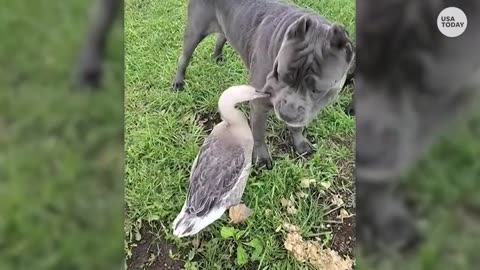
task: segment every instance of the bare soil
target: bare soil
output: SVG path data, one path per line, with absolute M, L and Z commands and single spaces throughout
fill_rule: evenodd
M 355 220 L 354 216 L 349 218 L 345 218 L 341 224 L 335 224 L 332 229 L 332 243 L 331 248 L 336 251 L 343 256 L 348 256 L 351 258 L 353 258 L 354 247 L 356 238 L 355 235 Z
M 220 114 L 217 112 L 213 113 L 204 113 L 200 114 L 198 122 L 203 126 L 204 130 L 209 134 L 214 127 L 214 126 L 222 121 L 221 118 Z
M 141 229 L 142 240 L 136 243 L 138 245 L 132 249 L 132 256 L 127 262 L 128 270 L 141 270 L 145 269 L 152 270 L 179 270 L 183 268 L 185 262 L 180 259 L 176 260 L 171 258 L 168 254 L 178 254 L 176 245 L 153 233 L 151 227 L 147 226 Z

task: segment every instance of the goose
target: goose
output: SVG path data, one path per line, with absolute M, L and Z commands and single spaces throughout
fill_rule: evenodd
M 246 85 L 237 85 L 226 89 L 219 98 L 218 107 L 222 120 L 213 129 L 202 145 L 198 154 L 192 165 L 187 196 L 181 211 L 173 222 L 173 234 L 178 237 L 193 236 L 221 217 L 225 211 L 231 207 L 239 204 L 246 185 L 251 165 L 253 146 L 253 136 L 246 117 L 235 105 L 258 98 L 269 97 L 267 93 L 259 92 L 253 87 Z

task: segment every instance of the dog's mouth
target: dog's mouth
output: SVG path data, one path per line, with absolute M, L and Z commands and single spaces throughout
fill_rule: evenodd
M 281 114 L 275 105 L 274 106 L 274 111 L 277 118 L 286 124 L 291 127 L 303 127 L 307 126 L 308 122 L 308 120 L 306 119 L 304 114 L 300 114 L 295 117 L 286 117 Z

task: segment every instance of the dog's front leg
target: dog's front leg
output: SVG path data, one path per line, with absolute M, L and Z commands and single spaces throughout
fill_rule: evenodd
M 297 153 L 301 155 L 309 155 L 313 153 L 314 149 L 312 145 L 308 139 L 303 135 L 303 128 L 301 127 L 292 127 L 287 125 L 287 127 L 290 132 L 293 144 L 294 147 Z
M 251 106 L 250 115 L 251 127 L 253 135 L 254 141 L 254 145 L 252 161 L 259 167 L 265 166 L 269 170 L 273 168 L 272 164 L 272 160 L 268 151 L 266 144 L 266 128 L 267 114 L 269 110 L 264 103 L 262 103 L 261 99 L 258 99 L 250 101 L 250 108 Z
M 107 36 L 110 31 L 115 20 L 122 8 L 122 0 L 96 0 L 96 1 L 89 19 L 88 33 L 85 40 L 85 43 L 75 67 L 73 77 L 74 83 L 81 86 L 94 87 L 94 88 L 99 86 L 102 75 L 102 65 Z

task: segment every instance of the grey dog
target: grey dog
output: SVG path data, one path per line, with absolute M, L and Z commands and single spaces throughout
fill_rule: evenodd
M 322 109 L 334 99 L 346 81 L 348 70 L 353 58 L 353 47 L 344 28 L 325 19 L 313 12 L 281 1 L 268 0 L 190 0 L 188 4 L 188 17 L 184 34 L 183 50 L 178 63 L 176 74 L 172 87 L 178 90 L 183 88 L 186 69 L 193 53 L 198 44 L 209 34 L 216 33 L 217 38 L 212 58 L 223 59 L 222 49 L 227 41 L 238 53 L 249 70 L 249 84 L 271 94 L 270 98 L 258 99 L 251 103 L 251 126 L 255 142 L 253 160 L 260 166 L 272 167 L 272 162 L 265 143 L 267 113 L 273 109 L 276 116 L 286 124 L 290 132 L 295 150 L 300 154 L 309 154 L 313 152 L 311 144 L 303 134 L 303 129 L 317 114 Z

